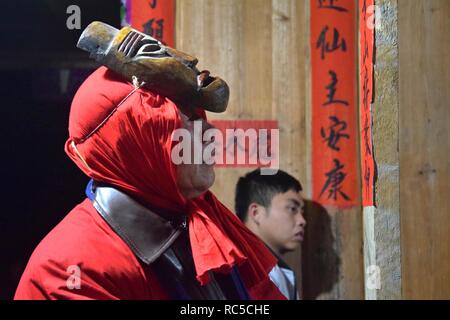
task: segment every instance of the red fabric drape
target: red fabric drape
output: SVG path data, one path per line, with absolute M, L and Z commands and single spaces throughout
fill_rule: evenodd
M 282 295 L 269 279 L 268 274 L 277 261 L 260 240 L 244 226 L 238 218 L 233 214 L 209 191 L 195 199 L 189 200 L 184 198 L 179 191 L 176 181 L 175 167 L 170 158 L 173 145 L 171 138 L 173 131 L 182 125 L 174 102 L 142 88 L 130 95 L 134 87 L 106 68 L 102 66 L 90 76 L 79 89 L 72 104 L 69 122 L 69 137 L 64 150 L 83 172 L 93 179 L 114 185 L 156 211 L 160 210 L 188 215 L 190 241 L 198 279 L 203 284 L 208 282 L 208 271 L 228 272 L 233 265 L 238 265 L 245 285 L 254 299 L 284 299 Z

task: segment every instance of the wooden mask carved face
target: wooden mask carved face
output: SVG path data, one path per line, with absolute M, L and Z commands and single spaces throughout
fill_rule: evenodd
M 120 30 L 101 22 L 92 22 L 83 32 L 78 42 L 77 47 L 89 52 L 91 58 L 95 58 L 98 62 L 123 76 L 131 82 L 134 76 L 141 82 L 145 82 L 144 87 L 168 98 L 184 107 L 200 107 L 213 112 L 222 112 L 226 110 L 229 97 L 229 88 L 225 81 L 217 77 L 212 77 L 207 70 L 200 72 L 196 67 L 198 60 L 190 55 L 166 46 L 150 36 L 129 27 L 125 27 Z

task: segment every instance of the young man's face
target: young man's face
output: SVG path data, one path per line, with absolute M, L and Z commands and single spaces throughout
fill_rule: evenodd
M 258 227 L 257 228 L 260 238 L 276 252 L 280 254 L 295 250 L 303 240 L 306 222 L 303 216 L 304 210 L 304 201 L 300 193 L 290 190 L 285 193 L 278 194 L 273 197 L 269 208 L 260 207 L 261 212 L 257 218 Z

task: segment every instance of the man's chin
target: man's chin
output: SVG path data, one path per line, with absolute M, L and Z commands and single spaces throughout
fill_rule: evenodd
M 292 252 L 298 249 L 301 245 L 301 241 L 293 241 L 293 242 L 289 244 L 289 245 L 284 248 L 285 253 Z
M 199 176 L 197 180 L 196 187 L 199 189 L 203 189 L 205 193 L 208 189 L 212 187 L 215 181 L 215 176 L 214 165 L 202 164 L 202 168 L 201 173 Z
M 211 188 L 214 183 L 215 179 L 215 174 L 213 170 L 208 176 L 203 176 L 195 181 L 194 187 L 195 191 L 195 196 L 191 198 L 194 198 L 200 196 L 206 192 Z

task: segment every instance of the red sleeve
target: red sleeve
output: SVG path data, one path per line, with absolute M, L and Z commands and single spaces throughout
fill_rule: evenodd
M 83 272 L 79 272 L 79 277 L 75 269 L 69 269 L 69 273 L 62 265 L 53 262 L 49 262 L 41 265 L 29 265 L 22 276 L 14 298 L 16 300 L 55 300 L 59 299 L 72 300 L 115 300 L 120 298 L 101 285 L 101 279 L 94 273 L 90 275 Z
M 100 300 L 121 299 L 166 299 L 167 295 L 160 285 L 152 271 L 144 268 L 128 247 L 96 212 L 89 200 L 86 200 L 71 211 L 41 242 L 34 251 L 27 265 L 19 283 L 14 299 L 96 299 Z

